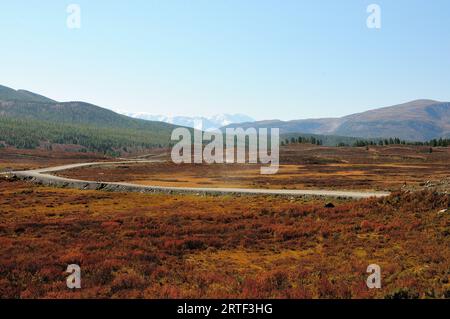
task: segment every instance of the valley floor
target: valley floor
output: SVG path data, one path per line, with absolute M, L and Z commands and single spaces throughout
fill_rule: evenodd
M 325 208 L 326 200 L 292 200 L 263 197 L 216 197 L 155 195 L 66 190 L 41 187 L 22 182 L 0 181 L 0 296 L 4 298 L 97 298 L 102 297 L 175 298 L 238 297 L 261 298 L 324 298 L 449 297 L 450 241 L 450 222 L 448 213 L 438 213 L 450 207 L 450 196 L 426 191 L 406 194 L 394 194 L 388 198 L 356 201 L 334 201 L 335 208 Z M 67 264 L 80 264 L 82 271 L 82 289 L 75 292 L 67 290 L 65 281 Z M 369 290 L 365 285 L 367 265 L 377 263 L 382 269 L 382 289 Z
M 260 165 L 240 164 L 173 164 L 168 157 L 165 163 L 155 163 L 126 164 L 95 167 L 87 167 L 58 172 L 57 175 L 69 178 L 110 182 L 127 182 L 145 185 L 188 187 L 221 187 L 267 189 L 309 189 L 375 191 L 395 191 L 401 189 L 418 190 L 430 185 L 439 186 L 443 191 L 450 190 L 450 148 L 434 148 L 430 154 L 430 147 L 403 146 L 356 148 L 319 147 L 307 145 L 289 145 L 281 149 L 280 167 L 278 173 L 273 175 L 260 175 Z
M 450 298 L 450 194 L 417 184 L 417 191 L 395 191 L 391 196 L 378 199 L 351 200 L 324 198 L 283 198 L 267 196 L 210 196 L 115 193 L 52 188 L 2 178 L 0 185 L 0 298 L 289 298 Z M 72 158 L 30 153 L 16 161 L 3 157 L 0 149 L 0 166 L 35 168 L 75 162 Z M 70 264 L 79 264 L 82 272 L 82 290 L 71 291 L 66 286 L 66 267 Z M 381 265 L 382 289 L 368 289 L 366 268 L 371 264 Z M 337 150 L 342 161 L 347 161 L 351 153 L 356 160 L 367 153 L 359 149 Z M 437 164 L 447 153 L 434 151 L 434 155 L 424 155 L 421 161 L 425 164 L 433 157 Z M 315 160 L 325 159 L 316 154 L 331 151 L 325 147 L 309 150 L 315 154 Z M 305 158 L 291 158 L 291 165 L 315 165 L 305 163 Z M 402 150 L 404 161 L 412 161 L 410 151 Z M 377 154 L 389 154 L 394 150 L 379 149 Z M 46 157 L 52 163 L 45 166 Z M 80 158 L 78 162 L 87 162 L 86 158 Z

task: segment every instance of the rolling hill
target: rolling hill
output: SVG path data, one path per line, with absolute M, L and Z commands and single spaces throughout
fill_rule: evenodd
M 0 84 L 0 100 L 11 101 L 31 102 L 42 103 L 53 103 L 57 101 L 55 101 L 43 96 L 24 90 L 15 90 L 8 87 L 2 86 Z
M 128 148 L 145 148 L 169 145 L 171 132 L 176 126 L 161 122 L 136 119 L 121 115 L 109 110 L 92 104 L 81 102 L 58 102 L 40 95 L 24 90 L 14 90 L 0 85 L 0 144 L 29 148 L 34 148 L 44 143 L 73 144 L 92 151 L 101 151 L 106 153 L 117 154 Z
M 425 141 L 437 138 L 450 136 L 450 103 L 430 100 L 417 100 L 410 102 L 393 106 L 380 108 L 339 118 L 329 118 L 286 121 L 275 120 L 252 122 L 236 125 L 233 124 L 225 127 L 268 127 L 266 128 L 276 127 L 280 128 L 280 133 L 302 133 L 326 135 L 331 135 L 366 138 L 382 138 L 397 137 L 401 139 L 415 141 Z

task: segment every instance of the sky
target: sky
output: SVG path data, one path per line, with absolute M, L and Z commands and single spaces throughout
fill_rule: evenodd
M 342 116 L 378 107 L 387 106 L 422 98 L 450 101 L 450 0 L 369 0 L 188 0 L 131 0 L 127 1 L 79 0 L 66 1 L 50 0 L 0 0 L 0 84 L 17 89 L 26 89 L 62 101 L 84 101 L 115 110 L 170 115 L 207 116 L 224 113 L 244 113 L 256 119 L 295 119 Z M 366 11 L 369 4 L 377 4 L 381 10 L 381 28 L 368 28 L 366 21 L 370 14 Z M 80 29 L 68 28 L 67 6 L 78 3 L 80 10 Z

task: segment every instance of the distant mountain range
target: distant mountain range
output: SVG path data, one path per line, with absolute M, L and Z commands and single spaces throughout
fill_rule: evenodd
M 308 119 L 287 121 L 271 120 L 242 123 L 238 125 L 232 124 L 225 127 L 241 127 L 245 128 L 252 127 L 258 128 L 265 127 L 270 128 L 275 127 L 280 128 L 280 133 L 303 133 L 368 138 L 384 138 L 397 137 L 401 139 L 413 141 L 425 141 L 442 137 L 450 137 L 450 103 L 431 100 L 415 100 L 415 101 L 393 106 L 380 108 L 339 118 Z
M 231 124 L 236 124 L 246 122 L 251 122 L 255 120 L 247 115 L 239 114 L 220 114 L 209 117 L 200 117 L 176 116 L 170 117 L 162 115 L 154 115 L 147 113 L 129 113 L 120 111 L 116 111 L 119 113 L 130 117 L 147 120 L 155 121 L 159 121 L 176 125 L 184 126 L 203 130 L 208 131 L 212 130 L 219 129 L 224 126 Z
M 128 116 L 85 102 L 59 102 L 38 94 L 24 90 L 16 90 L 0 85 L 0 146 L 9 145 L 20 147 L 35 147 L 43 143 L 47 145 L 52 143 L 76 145 L 80 148 L 113 154 L 157 146 L 170 146 L 170 134 L 176 126 L 194 127 L 202 120 L 203 130 L 209 130 L 219 127 L 267 128 L 278 127 L 283 135 L 291 137 L 306 135 L 325 136 L 326 145 L 349 141 L 349 137 L 372 139 L 397 137 L 404 140 L 415 141 L 427 141 L 435 138 L 444 137 L 450 138 L 450 103 L 431 100 L 418 100 L 394 106 L 380 108 L 339 118 L 310 119 L 286 121 L 275 120 L 261 121 L 253 121 L 250 117 L 240 114 L 233 115 L 225 114 L 212 117 L 163 117 L 140 113 L 127 113 Z

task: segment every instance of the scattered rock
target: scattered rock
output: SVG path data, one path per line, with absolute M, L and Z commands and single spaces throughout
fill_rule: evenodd
M 442 214 L 449 213 L 450 211 L 450 209 L 443 209 L 439 211 L 438 214 Z

